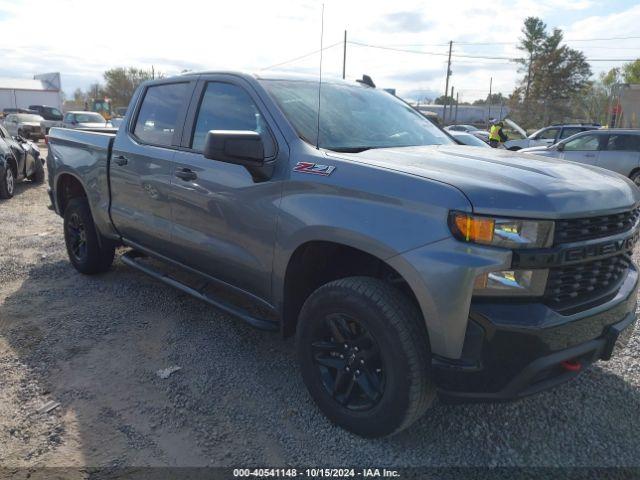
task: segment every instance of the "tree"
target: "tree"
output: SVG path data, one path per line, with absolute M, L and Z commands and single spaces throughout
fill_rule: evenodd
M 521 65 L 520 72 L 526 72 L 524 80 L 525 85 L 524 94 L 524 101 L 528 102 L 530 90 L 534 72 L 533 67 L 535 62 L 542 50 L 544 42 L 547 36 L 546 31 L 547 26 L 542 20 L 536 17 L 529 17 L 525 19 L 524 25 L 522 30 L 523 38 L 521 38 L 517 48 L 525 53 L 527 57 L 514 60 Z
M 450 96 L 449 96 L 442 95 L 438 97 L 432 102 L 436 105 L 448 105 L 455 104 L 455 99 L 454 99 Z
M 153 70 L 145 70 L 132 67 L 126 68 L 119 67 L 105 71 L 103 75 L 105 82 L 104 92 L 105 96 L 111 99 L 113 106 L 127 106 L 137 87 L 143 82 L 156 77 L 160 78 L 163 75 L 157 75 Z
M 624 83 L 636 84 L 640 83 L 640 59 L 638 59 L 633 62 L 630 62 L 623 65 L 622 70 L 622 79 Z
M 489 97 L 489 95 L 484 99 L 480 99 L 473 101 L 472 105 L 476 106 L 489 105 L 489 104 L 494 105 L 500 105 L 504 103 L 507 99 L 501 94 L 503 93 L 492 93 Z
M 541 20 L 531 17 L 525 21 L 523 32 L 524 38 L 520 39 L 521 48 L 531 54 L 525 59 L 519 59 L 518 63 L 527 67 L 526 73 L 509 101 L 517 118 L 528 126 L 547 124 L 552 120 L 561 121 L 573 116 L 578 98 L 590 84 L 591 68 L 582 52 L 563 45 L 563 32 L 559 29 L 555 29 L 549 34 L 546 30 L 546 26 Z

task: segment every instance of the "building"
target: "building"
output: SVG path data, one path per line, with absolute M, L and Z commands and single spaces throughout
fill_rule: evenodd
M 45 105 L 55 107 L 62 110 L 62 97 L 60 73 L 48 73 L 34 76 L 33 79 L 15 78 L 4 78 L 0 77 L 0 112 L 6 108 L 22 108 L 26 109 L 31 105 Z
M 612 117 L 611 126 L 626 128 L 636 128 L 640 127 L 640 84 L 624 84 L 618 86 L 618 106 L 612 107 L 612 112 L 618 118 Z
M 509 108 L 503 105 L 494 105 L 490 106 L 486 105 L 478 106 L 462 105 L 454 106 L 447 106 L 446 115 L 446 125 L 457 124 L 472 124 L 478 126 L 486 126 L 492 118 L 504 119 L 509 113 Z M 416 105 L 412 105 L 422 113 L 431 112 L 437 115 L 439 123 L 442 123 L 444 105 Z

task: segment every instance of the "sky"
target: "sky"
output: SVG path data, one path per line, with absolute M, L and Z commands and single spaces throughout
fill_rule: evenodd
M 444 93 L 448 42 L 453 41 L 452 84 L 463 102 L 487 96 L 491 77 L 494 92 L 511 93 L 520 75 L 514 63 L 508 60 L 459 57 L 455 55 L 485 56 L 513 58 L 519 54 L 515 47 L 526 16 L 539 16 L 551 28 L 562 28 L 569 46 L 583 50 L 589 59 L 630 59 L 640 57 L 640 2 L 628 0 L 492 0 L 485 2 L 468 0 L 428 1 L 400 0 L 315 0 L 221 1 L 183 0 L 179 1 L 113 0 L 102 2 L 79 0 L 0 0 L 0 59 L 0 77 L 32 78 L 34 74 L 56 71 L 61 72 L 63 89 L 70 97 L 74 90 L 102 80 L 102 73 L 108 68 L 132 66 L 156 70 L 171 75 L 187 70 L 282 70 L 314 74 L 318 73 L 322 10 L 324 4 L 323 76 L 338 77 L 342 74 L 344 30 L 349 33 L 346 59 L 346 78 L 352 80 L 368 73 L 379 87 L 395 88 L 400 95 L 410 98 L 422 93 L 432 98 Z M 624 63 L 619 61 L 592 61 L 594 74 Z M 639 37 L 632 39 L 601 40 L 632 36 Z M 417 51 L 424 53 L 401 52 L 397 49 Z

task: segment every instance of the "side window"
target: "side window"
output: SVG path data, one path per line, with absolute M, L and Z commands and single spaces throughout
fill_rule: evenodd
M 269 157 L 275 155 L 275 146 L 271 139 L 266 123 L 249 94 L 241 87 L 231 84 L 219 82 L 208 82 L 198 112 L 195 128 L 193 133 L 191 147 L 197 151 L 203 151 L 207 134 L 210 130 L 246 130 L 258 132 L 264 140 L 265 156 Z
M 566 127 L 568 128 L 563 128 L 561 133 L 560 138 L 561 139 L 567 138 L 584 130 L 580 128 L 570 127 Z
M 594 134 L 589 135 L 584 135 L 569 141 L 565 143 L 564 151 L 597 151 L 599 147 L 599 136 Z
M 555 139 L 558 133 L 559 129 L 555 128 L 551 128 L 541 132 L 538 136 L 537 139 Z
M 187 100 L 186 96 L 188 88 L 188 83 L 175 83 L 158 85 L 147 88 L 140 108 L 137 117 L 133 133 L 142 142 L 155 145 L 170 146 L 177 126 L 179 112 Z
M 636 152 L 640 151 L 640 135 L 618 134 L 610 134 L 606 149 L 610 151 L 631 151 Z
M 63 121 L 66 123 L 71 123 L 73 120 L 73 114 L 67 113 L 65 116 Z

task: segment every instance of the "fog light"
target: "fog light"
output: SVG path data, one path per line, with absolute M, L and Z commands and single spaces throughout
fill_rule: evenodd
M 478 296 L 542 296 L 545 292 L 548 270 L 508 270 L 485 273 L 475 278 L 473 295 Z

